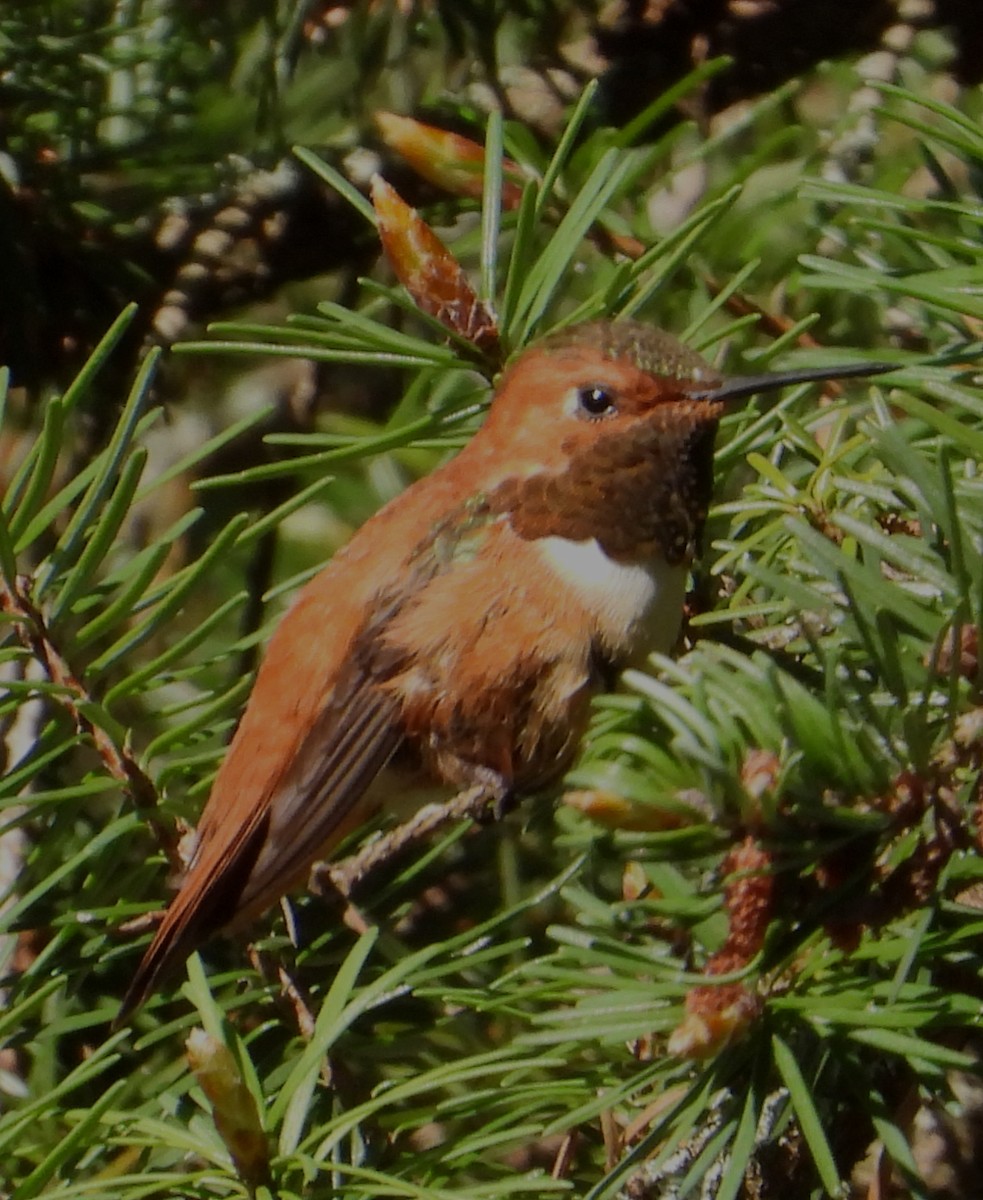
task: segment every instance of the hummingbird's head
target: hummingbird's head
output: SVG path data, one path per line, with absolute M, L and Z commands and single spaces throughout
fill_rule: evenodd
M 578 542 L 595 537 L 612 557 L 638 560 L 659 553 L 671 562 L 684 561 L 693 555 L 710 502 L 714 438 L 727 401 L 795 382 L 877 372 L 890 368 L 872 364 L 727 380 L 700 356 L 663 331 L 638 321 L 593 321 L 555 333 L 522 353 L 504 375 L 480 436 L 485 461 L 481 472 L 496 509 L 509 512 L 512 525 L 523 537 L 562 536 Z
M 483 433 L 514 474 L 563 469 L 567 462 L 593 446 L 635 435 L 640 426 L 653 423 L 665 428 L 681 420 L 686 425 L 716 424 L 722 408 L 711 395 L 723 382 L 720 374 L 700 356 L 660 329 L 634 321 L 594 321 L 557 332 L 521 353 L 502 378 Z
M 481 434 L 489 460 L 486 479 L 498 485 L 490 490 L 493 508 L 508 512 L 514 530 L 529 539 L 556 535 L 579 543 L 595 537 L 610 557 L 626 560 L 646 560 L 660 553 L 671 562 L 684 561 L 693 554 L 710 499 L 714 439 L 723 404 L 711 397 L 722 377 L 698 355 L 661 330 L 635 321 L 596 321 L 556 333 L 524 352 L 504 375 Z

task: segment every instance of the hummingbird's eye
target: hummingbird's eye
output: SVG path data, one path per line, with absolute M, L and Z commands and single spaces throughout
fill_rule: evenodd
M 594 418 L 613 415 L 617 410 L 614 393 L 604 386 L 594 384 L 577 389 L 577 400 L 580 411 L 587 417 Z

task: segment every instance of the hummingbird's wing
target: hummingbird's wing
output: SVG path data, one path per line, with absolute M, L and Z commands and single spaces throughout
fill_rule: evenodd
M 198 845 L 182 885 L 168 910 L 130 985 L 116 1021 L 121 1022 L 152 993 L 162 976 L 213 934 L 237 920 L 242 922 L 262 911 L 293 886 L 323 850 L 341 839 L 360 819 L 359 800 L 401 742 L 402 735 L 395 718 L 395 702 L 365 677 L 326 707 L 300 745 L 284 777 L 262 803 L 253 803 L 240 819 L 211 810 L 215 818 L 199 827 Z
M 359 801 L 402 741 L 397 702 L 363 675 L 347 696 L 334 696 L 305 737 L 270 802 L 263 843 L 239 897 L 236 910 L 244 919 L 265 909 L 302 877 L 312 863 L 343 838 L 362 815 Z
M 313 862 L 327 854 L 365 815 L 360 800 L 404 739 L 398 696 L 380 686 L 405 664 L 405 655 L 387 643 L 385 635 L 396 615 L 419 594 L 420 590 L 451 563 L 452 556 L 437 557 L 423 552 L 432 542 L 432 533 L 415 552 L 408 578 L 375 598 L 371 615 L 352 641 L 347 659 L 334 680 L 329 695 L 306 729 L 267 803 L 263 840 L 228 920 L 245 921 L 257 915 L 303 878 Z

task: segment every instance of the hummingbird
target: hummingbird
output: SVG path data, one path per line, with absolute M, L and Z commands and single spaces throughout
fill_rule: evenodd
M 662 329 L 632 320 L 597 321 L 566 327 L 527 349 L 505 370 L 480 430 L 457 455 L 380 509 L 300 592 L 270 640 L 246 708 L 204 807 L 186 874 L 130 984 L 118 1020 L 123 1020 L 153 992 L 163 976 L 218 930 L 244 926 L 292 889 L 389 795 L 442 786 L 451 794 L 481 784 L 496 809 L 557 782 L 571 764 L 587 726 L 591 698 L 624 666 L 655 650 L 669 652 L 680 631 L 689 566 L 696 555 L 711 498 L 715 435 L 728 402 L 792 384 L 882 373 L 889 364 L 861 363 L 729 379 Z

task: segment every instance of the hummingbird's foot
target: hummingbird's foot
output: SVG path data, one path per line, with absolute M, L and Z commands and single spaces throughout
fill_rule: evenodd
M 492 811 L 494 819 L 498 821 L 502 820 L 505 816 L 516 808 L 519 800 L 512 789 L 507 789 L 500 795 L 499 795 L 492 806 Z
M 472 786 L 469 791 L 480 788 L 482 793 L 470 807 L 474 810 L 469 815 L 480 824 L 490 824 L 503 819 L 516 805 L 516 798 L 512 788 L 500 773 L 490 768 L 478 765 L 468 769 L 468 781 Z

